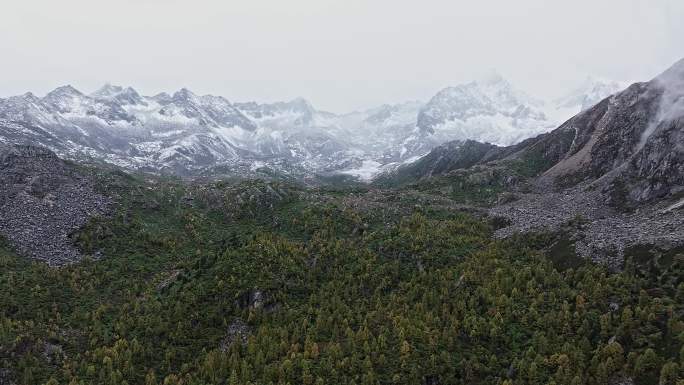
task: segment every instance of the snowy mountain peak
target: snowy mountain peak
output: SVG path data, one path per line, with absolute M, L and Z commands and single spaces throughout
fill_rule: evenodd
M 419 101 L 409 101 L 404 103 L 392 104 L 385 104 L 368 112 L 368 116 L 364 120 L 365 124 L 377 125 L 385 127 L 392 126 L 396 126 L 415 125 L 417 115 L 424 103 Z
M 30 99 L 39 99 L 36 95 L 31 92 L 27 92 L 21 95 L 23 98 Z
M 42 99 L 29 92 L 19 96 L 12 96 L 6 99 L 0 99 L 0 119 L 7 119 L 11 121 L 18 121 L 25 120 L 28 118 L 33 118 L 36 123 L 44 123 L 54 121 L 51 111 L 42 103 Z
M 126 87 L 120 94 L 120 95 L 124 95 L 130 97 L 141 98 L 140 94 L 134 89 L 131 87 Z
M 553 102 L 557 111 L 551 113 L 557 115 L 564 116 L 568 116 L 588 109 L 607 97 L 625 88 L 625 83 L 611 80 L 588 76 L 580 85 L 569 93 L 557 99 Z
M 133 116 L 127 113 L 120 100 L 111 100 L 99 99 L 86 95 L 69 85 L 58 88 L 47 94 L 40 102 L 53 114 L 55 118 L 61 119 L 66 118 L 73 119 L 98 120 L 103 123 L 108 125 L 127 124 L 137 124 L 137 119 Z
M 161 92 L 149 98 L 162 105 L 163 105 L 167 104 L 171 102 L 172 98 L 170 94 L 166 92 Z
M 103 100 L 117 102 L 122 105 L 147 105 L 147 103 L 143 97 L 135 90 L 131 87 L 127 87 L 117 86 L 108 83 L 90 95 L 92 98 Z
M 434 135 L 447 137 L 451 140 L 462 139 L 472 139 L 506 145 L 543 130 L 548 130 L 551 125 L 540 107 L 543 103 L 514 88 L 510 83 L 494 72 L 490 74 L 483 80 L 468 83 L 446 88 L 437 93 L 421 110 L 418 116 L 417 126 L 421 135 Z
M 10 106 L 23 106 L 35 104 L 40 104 L 41 99 L 32 93 L 28 92 L 18 96 L 11 96 L 6 99 L 0 99 L 0 106 L 7 108 Z
M 88 97 L 70 85 L 66 85 L 57 88 L 46 95 L 42 100 L 45 103 L 56 110 L 61 113 L 68 113 L 72 112 L 77 113 L 82 111 L 84 106 L 87 102 Z
M 185 101 L 198 102 L 198 96 L 188 89 L 186 88 L 181 88 L 181 89 L 177 91 L 173 94 L 172 99 L 175 101 Z
M 221 107 L 228 106 L 232 107 L 231 103 L 225 98 L 223 96 L 205 95 L 198 97 L 198 99 L 202 105 L 206 105 L 221 106 Z
M 47 94 L 45 98 L 52 98 L 73 97 L 81 97 L 86 96 L 71 85 L 64 85 L 57 88 Z
M 41 99 L 37 96 L 31 92 L 27 92 L 22 95 L 17 97 L 11 97 L 14 98 L 20 98 L 24 100 L 28 101 L 32 103 L 39 103 Z
M 198 96 L 186 88 L 182 88 L 170 96 L 164 93 L 157 95 L 151 99 L 163 106 L 158 110 L 158 114 L 168 119 L 195 124 L 202 126 L 218 128 L 223 127 L 239 127 L 250 131 L 255 129 L 255 125 L 239 111 L 227 100 L 223 97 L 210 95 Z
M 104 98 L 105 97 L 110 97 L 119 93 L 123 91 L 123 87 L 110 84 L 111 83 L 107 83 L 104 85 L 99 89 L 91 94 L 92 97 Z
M 288 127 L 301 127 L 314 125 L 314 121 L 319 113 L 308 100 L 300 97 L 287 102 L 263 103 L 263 104 L 254 102 L 236 103 L 235 107 L 244 114 L 262 125 L 271 129 L 283 129 Z

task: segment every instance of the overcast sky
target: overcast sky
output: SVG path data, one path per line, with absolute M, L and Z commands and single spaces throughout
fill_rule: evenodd
M 520 88 L 539 98 L 558 97 L 590 75 L 626 81 L 650 79 L 684 55 L 684 1 L 680 0 L 502 0 L 498 1 L 416 0 L 93 0 L 4 0 L 0 14 L 0 97 L 31 91 L 40 95 L 59 85 L 70 84 L 87 93 L 106 83 L 130 85 L 147 95 L 187 87 L 196 92 L 222 95 L 234 101 L 274 101 L 303 96 L 319 108 L 339 112 L 413 99 L 427 100 L 439 89 L 476 78 L 489 69 L 495 69 Z

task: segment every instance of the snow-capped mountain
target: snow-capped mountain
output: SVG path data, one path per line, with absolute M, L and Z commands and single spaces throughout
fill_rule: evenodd
M 379 107 L 360 112 L 355 112 L 338 117 L 338 125 L 345 127 L 348 132 L 356 132 L 356 135 L 351 135 L 357 147 L 362 148 L 367 152 L 371 152 L 383 157 L 388 161 L 396 161 L 402 159 L 406 154 L 402 152 L 403 142 L 415 132 L 418 113 L 424 104 L 418 101 L 411 101 L 394 105 L 386 104 Z
M 629 85 L 626 83 L 592 77 L 587 77 L 578 87 L 567 94 L 553 101 L 553 108 L 547 110 L 547 114 L 560 118 L 567 118 L 592 107 L 605 98 L 622 90 Z
M 363 156 L 355 158 L 350 167 L 341 171 L 341 173 L 354 176 L 362 180 L 369 180 L 384 171 L 392 170 L 401 165 L 415 161 L 421 155 L 428 152 L 421 148 L 407 147 L 407 141 L 416 135 L 417 129 L 416 125 L 418 114 L 424 103 L 419 101 L 410 101 L 402 103 L 389 104 L 363 111 L 358 111 L 336 117 L 337 125 L 343 128 L 343 132 L 352 141 L 354 148 L 358 149 Z
M 131 87 L 124 88 L 120 86 L 116 86 L 109 84 L 105 84 L 104 86 L 90 95 L 92 97 L 96 99 L 117 102 L 122 105 L 136 105 L 147 106 L 146 100 L 141 96 Z
M 444 89 L 437 93 L 421 110 L 418 116 L 417 125 L 420 135 L 429 138 L 430 143 L 442 143 L 452 140 L 465 140 L 469 139 L 501 145 L 509 145 L 554 128 L 555 123 L 544 114 L 544 102 L 535 99 L 516 89 L 498 74 L 494 73 L 484 79 Z
M 86 95 L 70 86 L 59 87 L 42 98 L 27 94 L 0 101 L 0 117 L 4 131 L 3 140 L 14 142 L 30 142 L 44 145 L 62 155 L 72 158 L 88 157 L 130 168 L 158 171 L 167 170 L 175 172 L 196 170 L 217 163 L 238 159 L 237 147 L 226 139 L 222 130 L 229 127 L 240 133 L 256 130 L 256 125 L 223 98 L 210 96 L 197 96 L 185 89 L 181 90 L 166 98 L 141 96 L 133 89 L 108 85 L 90 95 Z
M 234 105 L 242 112 L 253 120 L 259 122 L 263 126 L 286 128 L 294 126 L 309 126 L 313 124 L 315 117 L 318 112 L 314 108 L 308 101 L 302 98 L 298 98 L 288 102 L 280 102 L 264 104 L 260 104 L 255 102 L 237 103 Z
M 41 98 L 29 93 L 0 100 L 0 142 L 40 144 L 67 158 L 97 160 L 136 170 L 192 175 L 211 175 L 215 170 L 243 176 L 264 169 L 297 177 L 308 177 L 317 175 L 346 174 L 368 181 L 378 173 L 414 161 L 438 145 L 449 141 L 470 139 L 497 144 L 507 145 L 555 128 L 562 121 L 544 112 L 552 105 L 555 112 L 568 110 L 566 118 L 578 112 L 570 110 L 589 103 L 613 89 L 609 87 L 584 87 L 557 104 L 541 102 L 516 89 L 500 76 L 495 74 L 484 79 L 443 89 L 426 103 L 413 101 L 339 115 L 318 110 L 307 100 L 300 98 L 288 102 L 262 103 L 255 102 L 233 103 L 220 96 L 197 95 L 185 88 L 175 92 L 144 96 L 132 88 L 107 84 L 91 94 L 85 94 L 70 86 L 59 87 Z

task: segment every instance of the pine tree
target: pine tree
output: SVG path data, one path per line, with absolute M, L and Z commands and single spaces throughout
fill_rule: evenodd
M 678 385 L 677 383 L 679 379 L 679 365 L 673 362 L 668 362 L 661 368 L 659 385 Z
M 153 369 L 150 369 L 147 373 L 145 377 L 145 385 L 158 385 L 157 380 L 155 373 Z
M 234 369 L 233 369 L 230 376 L 228 383 L 230 385 L 238 385 L 239 383 L 237 371 Z

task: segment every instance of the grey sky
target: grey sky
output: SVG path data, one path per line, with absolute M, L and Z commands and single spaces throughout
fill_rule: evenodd
M 0 17 L 0 97 L 31 91 L 40 95 L 59 85 L 70 84 L 88 93 L 105 82 L 133 86 L 146 95 L 186 87 L 198 93 L 214 93 L 238 101 L 252 100 L 267 101 L 305 97 L 319 108 L 338 112 L 411 99 L 427 99 L 442 87 L 473 79 L 493 67 L 520 88 L 544 99 L 566 93 L 588 75 L 624 80 L 643 80 L 651 78 L 684 55 L 684 0 L 566 0 L 466 1 L 414 0 L 193 0 L 4 0 Z

